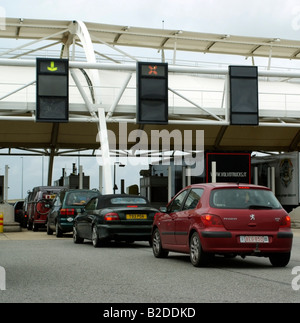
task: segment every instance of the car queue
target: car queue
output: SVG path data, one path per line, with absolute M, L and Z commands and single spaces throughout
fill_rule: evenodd
M 121 194 L 102 195 L 96 190 L 72 190 L 61 187 L 55 189 L 39 187 L 36 191 L 35 202 L 28 201 L 23 205 L 33 205 L 26 210 L 27 228 L 35 231 L 43 226 L 47 228 L 47 234 L 52 235 L 55 231 L 57 237 L 61 237 L 64 233 L 73 232 L 73 240 L 75 244 L 83 243 L 85 239 L 92 241 L 92 245 L 97 248 L 109 241 L 125 241 L 130 244 L 136 241 L 148 241 L 152 247 L 154 258 L 166 258 L 170 252 L 189 253 L 191 262 L 196 267 L 205 266 L 211 262 L 214 256 L 234 257 L 239 256 L 243 258 L 252 256 L 269 258 L 272 265 L 276 267 L 286 267 L 290 260 L 293 238 L 291 227 L 291 219 L 270 189 L 258 185 L 227 183 L 216 184 L 194 184 L 185 188 L 176 194 L 166 206 L 159 209 L 153 208 L 147 199 L 141 196 Z

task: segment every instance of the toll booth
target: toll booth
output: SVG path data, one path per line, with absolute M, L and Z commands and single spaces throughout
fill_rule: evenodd
M 299 152 L 292 152 L 288 153 L 274 154 L 252 157 L 252 172 L 254 175 L 254 180 L 257 184 L 269 187 L 274 193 L 279 201 L 288 213 L 300 205 L 300 179 L 299 175 L 300 165 L 300 157 Z
M 175 165 L 174 161 L 170 160 L 169 165 L 154 164 L 149 166 L 149 170 L 143 170 L 139 173 L 142 177 L 140 180 L 140 187 L 141 195 L 147 197 L 152 204 L 157 207 L 166 205 L 172 197 L 176 194 L 183 188 L 189 185 L 199 183 L 207 183 L 212 182 L 212 163 L 215 163 L 216 168 L 215 177 L 216 182 L 232 182 L 248 184 L 252 182 L 251 167 L 251 152 L 205 152 L 205 161 L 202 174 L 198 176 L 188 176 L 187 167 L 186 165 Z
M 54 180 L 54 185 L 57 186 L 63 186 L 70 189 L 79 189 L 80 185 L 80 174 L 77 174 L 77 170 L 75 165 L 73 162 L 73 168 L 72 173 L 68 176 L 66 176 L 64 167 L 62 170 L 62 174 L 61 178 L 55 181 Z M 90 189 L 90 178 L 89 176 L 85 176 L 83 172 L 82 175 L 82 189 Z

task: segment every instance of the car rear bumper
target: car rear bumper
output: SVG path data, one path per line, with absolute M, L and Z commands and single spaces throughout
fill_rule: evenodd
M 70 232 L 74 231 L 73 230 L 74 217 L 71 216 L 67 217 L 61 217 L 61 216 L 57 218 L 58 224 L 59 227 L 61 231 L 65 233 Z
M 46 218 L 45 220 L 43 219 L 33 219 L 33 221 L 32 222 L 36 224 L 41 225 L 41 226 L 46 224 Z
M 292 231 L 280 231 L 258 232 L 249 231 L 245 232 L 225 231 L 201 231 L 201 241 L 203 250 L 207 252 L 214 253 L 225 253 L 248 254 L 253 254 L 262 255 L 272 253 L 286 253 L 291 251 L 292 247 L 293 235 Z M 257 236 L 268 237 L 268 243 L 242 243 L 240 237 L 242 236 Z
M 132 240 L 143 241 L 147 241 L 151 239 L 151 237 L 152 225 L 99 225 L 97 226 L 98 230 L 98 235 L 100 239 L 123 240 L 131 239 Z
M 60 224 L 59 222 L 59 226 L 60 230 L 66 233 L 68 232 L 72 232 L 73 230 L 73 222 L 71 223 L 65 223 L 61 222 Z

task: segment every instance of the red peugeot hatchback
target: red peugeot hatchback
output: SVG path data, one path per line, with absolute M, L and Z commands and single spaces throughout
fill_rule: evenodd
M 248 256 L 269 257 L 271 264 L 278 267 L 284 267 L 289 263 L 291 252 L 293 236 L 290 218 L 271 191 L 266 187 L 244 184 L 217 183 L 219 184 L 197 184 L 189 186 L 178 193 L 165 208 L 160 209 L 161 213 L 157 214 L 153 223 L 152 238 L 154 256 L 158 258 L 167 257 L 169 251 L 180 252 L 190 254 L 191 263 L 197 267 L 206 265 L 213 255 L 221 255 L 232 257 L 239 255 L 244 258 Z

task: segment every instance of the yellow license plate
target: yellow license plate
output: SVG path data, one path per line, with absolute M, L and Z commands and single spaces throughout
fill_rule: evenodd
M 129 220 L 143 220 L 147 219 L 147 214 L 126 214 L 126 219 Z

